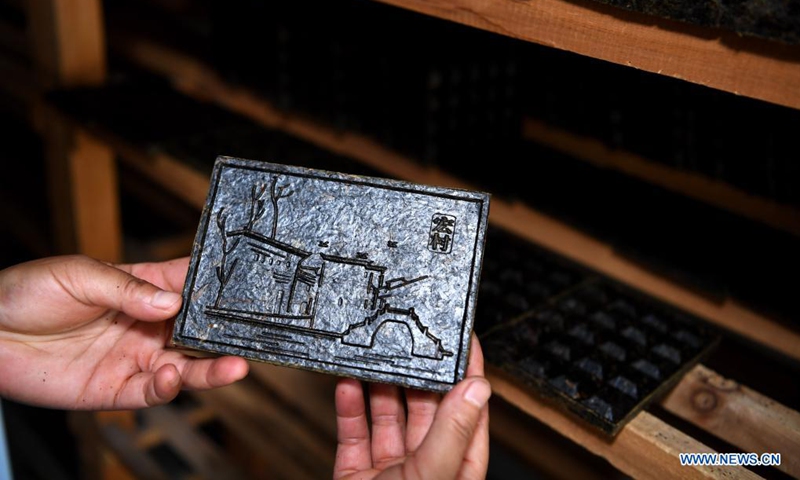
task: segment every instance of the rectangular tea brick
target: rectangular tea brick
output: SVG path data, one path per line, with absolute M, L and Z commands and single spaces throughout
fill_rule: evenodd
M 184 303 L 175 323 L 172 340 L 176 346 L 244 357 L 262 361 L 367 380 L 445 392 L 465 376 L 489 209 L 489 194 L 421 185 L 399 181 L 359 176 L 219 156 L 214 167 L 209 194 L 198 229 L 184 291 Z

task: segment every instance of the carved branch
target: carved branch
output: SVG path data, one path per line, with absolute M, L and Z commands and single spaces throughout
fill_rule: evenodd
M 251 189 L 251 197 L 249 221 L 246 226 L 245 230 L 252 230 L 257 220 L 263 217 L 265 213 L 265 202 L 263 198 L 267 187 L 265 184 L 254 184 Z
M 233 251 L 236 247 L 241 239 L 242 238 L 236 238 L 231 244 L 229 248 L 225 249 L 223 246 L 223 250 L 226 255 Z M 227 239 L 225 243 L 227 244 Z
M 233 261 L 233 262 L 227 273 L 224 278 L 224 283 L 223 285 L 227 284 L 231 277 L 239 260 L 238 258 Z
M 289 197 L 295 192 L 293 191 L 285 192 L 287 186 L 283 186 L 277 187 L 278 177 L 273 175 L 270 187 L 270 195 L 273 208 L 272 226 L 271 231 L 270 238 L 275 238 L 279 216 L 279 209 L 278 200 Z

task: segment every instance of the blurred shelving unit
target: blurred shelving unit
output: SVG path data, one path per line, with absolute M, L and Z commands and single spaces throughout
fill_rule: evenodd
M 48 93 L 55 90 L 82 90 L 114 84 L 107 65 L 120 62 L 163 80 L 177 96 L 242 120 L 242 128 L 281 142 L 301 142 L 281 151 L 283 155 L 331 155 L 329 161 L 380 175 L 451 187 L 483 187 L 475 178 L 445 162 L 422 159 L 357 128 L 287 106 L 248 84 L 232 80 L 210 59 L 149 33 L 141 18 L 109 21 L 101 0 L 5 0 L 11 21 L 0 24 L 0 88 L 9 107 L 42 138 L 47 180 L 50 222 L 46 228 L 29 221 L 38 214 L 25 214 L 11 226 L 16 236 L 38 254 L 79 252 L 110 261 L 164 259 L 188 253 L 196 220 L 207 194 L 209 167 L 183 151 L 130 133 L 138 125 L 158 125 L 160 103 L 150 113 L 117 122 L 127 111 L 111 112 L 104 121 L 84 116 Z M 750 478 L 800 475 L 800 461 L 791 454 L 800 450 L 799 392 L 788 394 L 786 406 L 745 385 L 764 383 L 749 370 L 728 379 L 707 365 L 696 365 L 653 410 L 643 411 L 612 441 L 601 437 L 492 368 L 488 372 L 494 388 L 492 439 L 546 478 L 600 478 L 611 475 L 645 478 Z M 138 413 L 124 412 L 75 415 L 72 420 L 80 441 L 87 478 L 242 478 L 321 478 L 331 471 L 336 440 L 332 408 L 334 379 L 320 375 L 254 364 L 250 379 L 222 390 L 182 396 L 178 403 Z M 661 75 L 666 81 L 691 83 L 783 108 L 790 122 L 800 110 L 800 47 L 662 19 L 586 1 L 542 0 L 535 2 L 504 0 L 363 0 L 364 4 L 383 3 L 546 47 Z M 763 369 L 779 364 L 781 372 L 796 372 L 800 354 L 800 325 L 727 293 L 711 294 L 624 253 L 617 242 L 575 226 L 501 183 L 492 202 L 491 224 L 704 319 L 727 333 L 729 355 L 752 355 Z M 772 197 L 692 168 L 681 168 L 582 132 L 574 132 L 545 115 L 524 114 L 520 121 L 520 137 L 583 163 L 688 198 L 788 236 L 790 246 L 800 237 L 800 201 L 781 186 Z M 680 466 L 679 452 L 783 452 L 783 463 L 775 469 L 750 470 L 743 467 Z M 125 199 L 165 219 L 161 235 L 138 240 L 126 224 Z M 192 0 L 150 1 L 146 5 L 179 16 Z M 6 218 L 30 203 L 0 196 L 0 213 Z M 307 21 L 332 27 L 337 18 L 309 11 Z M 257 57 L 246 44 L 233 58 Z M 517 166 L 505 164 L 510 185 Z M 225 2 L 199 2 L 203 7 L 216 9 Z

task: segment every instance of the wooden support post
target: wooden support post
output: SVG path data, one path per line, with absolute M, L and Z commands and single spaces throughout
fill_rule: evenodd
M 33 61 L 41 82 L 46 87 L 68 87 L 101 85 L 106 79 L 106 50 L 102 8 L 102 0 L 28 0 L 29 30 Z
M 50 115 L 42 120 L 43 135 L 46 141 L 50 193 L 56 249 L 58 253 L 82 253 L 108 261 L 120 261 L 122 254 L 116 164 L 113 154 L 108 148 L 69 126 L 59 118 Z M 101 0 L 31 0 L 28 4 L 32 53 L 38 79 L 46 89 L 101 85 L 106 79 L 105 40 Z
M 76 131 L 73 136 L 75 141 L 74 148 L 66 154 L 69 172 L 68 182 L 71 187 L 69 200 L 73 211 L 73 227 L 77 244 L 77 251 L 106 261 L 120 261 L 122 257 L 122 244 L 117 172 L 117 166 L 114 154 L 105 144 L 96 141 L 81 131 Z
M 116 161 L 111 150 L 79 130 L 72 127 L 63 119 L 39 107 L 36 117 L 46 144 L 48 182 L 55 248 L 56 253 L 82 253 L 107 261 L 122 261 L 122 248 Z M 37 82 L 45 89 L 101 85 L 106 79 L 105 37 L 101 0 L 29 0 L 27 4 L 30 41 Z M 75 413 L 72 420 L 83 425 L 73 429 L 81 440 L 84 473 L 87 478 L 119 478 L 119 462 L 97 442 L 81 434 L 88 426 L 97 429 L 98 416 L 85 413 Z M 126 412 L 106 413 L 116 423 L 122 426 L 132 426 L 132 416 Z
M 122 259 L 122 242 L 118 192 L 117 164 L 113 152 L 105 145 L 79 130 L 73 128 L 60 118 L 48 118 L 45 125 L 48 184 L 57 253 L 83 253 L 102 260 L 117 262 Z

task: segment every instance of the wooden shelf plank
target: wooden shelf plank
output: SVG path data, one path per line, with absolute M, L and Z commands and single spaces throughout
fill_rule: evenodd
M 523 134 L 526 138 L 600 167 L 613 169 L 665 188 L 768 225 L 774 228 L 800 236 L 800 209 L 778 203 L 743 191 L 726 183 L 708 178 L 698 173 L 682 171 L 647 159 L 632 153 L 612 149 L 599 140 L 578 135 L 547 124 L 539 120 L 527 118 L 523 126 Z
M 490 370 L 489 377 L 494 392 L 525 412 L 531 415 L 585 448 L 606 459 L 624 473 L 638 479 L 680 478 L 685 479 L 754 479 L 761 477 L 742 467 L 692 466 L 681 466 L 678 457 L 678 453 L 713 453 L 713 450 L 646 412 L 642 412 L 629 422 L 612 441 L 596 435 L 552 407 L 524 391 L 516 385 Z
M 378 0 L 385 3 L 505 35 L 647 71 L 794 108 L 800 108 L 800 47 L 751 38 L 743 38 L 732 32 L 689 25 L 581 0 L 540 0 L 533 2 L 502 0 Z
M 667 410 L 685 419 L 746 452 L 769 453 L 781 453 L 781 465 L 776 467 L 794 478 L 800 478 L 800 459 L 796 454 L 800 449 L 800 414 L 734 381 L 723 377 L 701 365 L 691 370 L 662 403 Z

